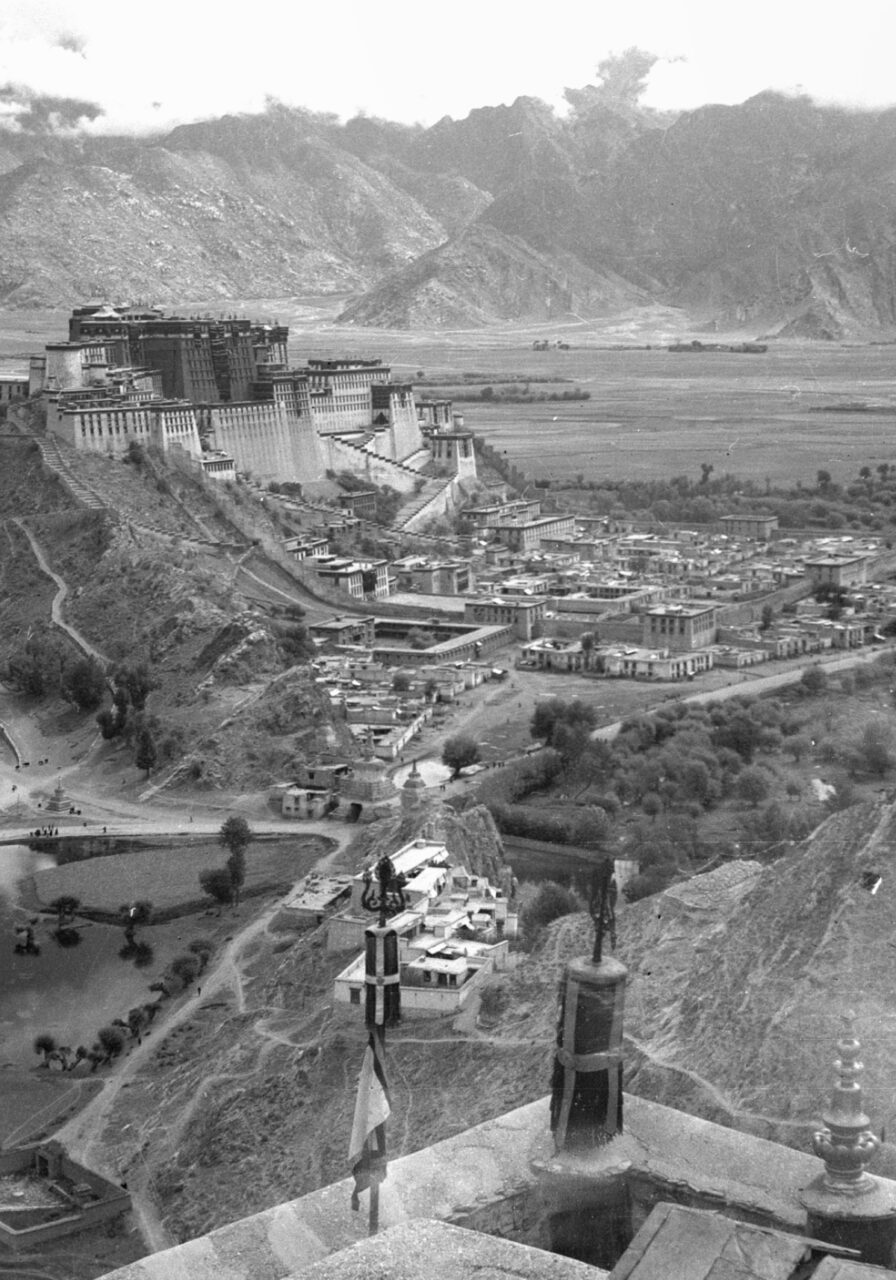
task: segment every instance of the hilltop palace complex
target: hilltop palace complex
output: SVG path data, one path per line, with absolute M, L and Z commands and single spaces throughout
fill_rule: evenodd
M 76 308 L 69 320 L 69 341 L 48 344 L 43 355 L 33 356 L 24 395 L 43 394 L 47 407 L 47 429 L 77 449 L 122 456 L 133 442 L 187 450 L 213 478 L 232 478 L 236 469 L 261 481 L 313 483 L 329 472 L 348 471 L 370 483 L 410 494 L 426 479 L 444 478 L 446 507 L 451 503 L 451 483 L 476 477 L 472 437 L 447 400 L 416 401 L 411 384 L 392 382 L 390 369 L 377 359 L 310 359 L 304 367 L 290 367 L 287 355 L 288 327 L 236 318 L 166 316 L 158 309 L 93 305 Z

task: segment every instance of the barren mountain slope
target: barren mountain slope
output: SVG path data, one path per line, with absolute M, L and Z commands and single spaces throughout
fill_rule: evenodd
M 253 146 L 250 138 L 228 147 L 229 133 L 222 128 L 201 147 L 192 135 L 149 141 L 99 157 L 71 154 L 63 161 L 39 158 L 0 176 L 0 300 L 7 305 L 55 305 L 87 297 L 142 298 L 167 304 L 198 297 L 281 296 L 298 292 L 347 290 L 372 283 L 378 274 L 431 248 L 446 238 L 444 228 L 412 197 L 352 155 L 317 138 L 293 139 L 289 154 Z
M 499 320 L 543 320 L 560 318 L 581 308 L 590 314 L 611 312 L 644 300 L 647 296 L 612 272 L 588 268 L 566 253 L 555 252 L 551 257 L 538 252 L 520 237 L 507 235 L 479 221 L 443 245 L 386 277 L 381 283 L 342 313 L 339 322 L 407 329 L 460 325 L 483 325 Z
M 896 835 L 896 806 L 888 802 L 851 808 L 827 820 L 805 844 L 774 864 L 732 863 L 620 910 L 618 956 L 631 970 L 626 1005 L 626 1088 L 734 1127 L 804 1147 L 831 1092 L 836 1045 L 853 1010 L 866 1066 L 866 1104 L 876 1129 L 891 1128 L 896 1078 L 896 1005 L 894 1001 L 896 905 L 893 852 Z M 523 1027 L 548 1037 L 554 1016 L 553 993 L 566 959 L 591 952 L 592 925 L 586 916 L 568 916 L 549 927 L 543 946 L 527 957 L 508 982 L 510 1002 L 497 1027 L 501 1035 L 517 1035 Z M 873 895 L 863 882 L 863 874 L 874 871 L 883 880 Z M 896 1165 L 896 1153 L 886 1152 L 887 1167 Z

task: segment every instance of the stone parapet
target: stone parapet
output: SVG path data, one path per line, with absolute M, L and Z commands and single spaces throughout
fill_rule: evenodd
M 625 1098 L 625 1132 L 594 1151 L 554 1154 L 549 1127 L 547 1097 L 392 1162 L 381 1190 L 381 1222 L 384 1229 L 417 1219 L 434 1219 L 548 1250 L 558 1246 L 561 1224 L 580 1211 L 593 1217 L 596 1203 L 606 1208 L 607 1221 L 631 1238 L 660 1199 L 719 1210 L 736 1219 L 806 1235 L 808 1214 L 799 1194 L 819 1172 L 820 1162 L 814 1157 L 627 1094 Z M 249 1259 L 253 1280 L 281 1280 L 365 1238 L 367 1213 L 350 1210 L 352 1179 L 347 1179 L 223 1227 L 207 1235 L 148 1257 L 110 1274 L 111 1280 L 245 1280 Z M 896 1194 L 896 1185 L 879 1179 L 888 1191 Z M 624 1203 L 625 1223 L 614 1217 Z

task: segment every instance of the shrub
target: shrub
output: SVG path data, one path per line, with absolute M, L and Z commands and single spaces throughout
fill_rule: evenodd
M 479 1008 L 480 1014 L 488 1018 L 499 1017 L 509 1005 L 509 997 L 503 984 L 492 982 L 483 988 L 480 995 Z
M 541 886 L 530 904 L 522 911 L 520 924 L 524 941 L 530 945 L 534 942 L 541 931 L 554 920 L 581 909 L 581 903 L 574 893 L 557 882 L 546 881 Z
M 669 876 L 659 868 L 653 868 L 648 871 L 635 875 L 627 882 L 622 891 L 623 896 L 627 902 L 633 903 L 658 892 L 665 888 L 669 882 Z

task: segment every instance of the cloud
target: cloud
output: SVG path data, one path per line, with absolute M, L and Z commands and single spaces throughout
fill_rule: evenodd
M 71 32 L 63 32 L 58 35 L 52 43 L 54 47 L 86 57 L 85 53 L 86 41 L 82 38 Z
M 15 132 L 36 135 L 46 135 L 70 132 L 103 115 L 103 109 L 99 104 L 81 99 L 43 94 L 39 94 L 27 86 L 8 83 L 0 86 L 0 128 Z

